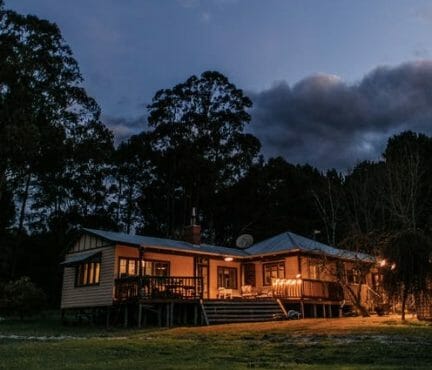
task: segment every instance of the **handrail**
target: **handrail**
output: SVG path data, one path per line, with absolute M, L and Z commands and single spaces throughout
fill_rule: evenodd
M 274 297 L 281 298 L 315 298 L 322 299 L 339 300 L 343 299 L 343 290 L 341 286 L 338 282 L 297 278 L 295 279 L 275 279 L 272 284 L 272 292 Z
M 207 326 L 209 326 L 209 322 L 206 310 L 205 311 L 205 307 L 204 304 L 203 299 L 199 299 L 201 300 L 199 301 L 202 312 L 204 319 L 205 322 Z
M 202 298 L 203 292 L 203 282 L 202 277 L 180 276 L 127 276 L 115 280 L 115 299 L 119 300 L 140 299 L 198 299 Z
M 288 313 L 285 308 L 280 299 L 278 297 L 276 300 L 279 306 L 283 312 L 286 319 L 287 318 L 288 320 Z

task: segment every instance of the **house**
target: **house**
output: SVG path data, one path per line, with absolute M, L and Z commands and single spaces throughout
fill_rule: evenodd
M 192 225 L 186 228 L 186 241 L 175 240 L 90 229 L 82 229 L 80 236 L 65 256 L 61 306 L 62 312 L 105 312 L 107 323 L 113 320 L 113 316 L 124 321 L 125 325 L 132 321 L 140 325 L 147 320 L 168 325 L 179 323 L 202 323 L 261 320 L 287 316 L 289 310 L 297 310 L 302 316 L 317 317 L 331 317 L 340 315 L 342 308 L 352 307 L 352 301 L 345 288 L 354 287 L 359 292 L 362 303 L 370 309 L 373 304 L 369 292 L 373 283 L 372 272 L 360 277 L 357 267 L 359 263 L 368 266 L 374 262 L 371 256 L 334 248 L 291 232 L 285 232 L 244 249 L 210 245 L 201 243 L 201 226 Z M 341 266 L 344 271 L 340 274 Z

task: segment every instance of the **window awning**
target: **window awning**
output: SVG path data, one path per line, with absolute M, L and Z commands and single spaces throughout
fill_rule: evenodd
M 60 263 L 60 265 L 62 265 L 66 267 L 75 265 L 81 263 L 85 262 L 97 256 L 98 256 L 102 255 L 100 251 L 91 251 L 77 255 L 68 256 L 66 260 Z

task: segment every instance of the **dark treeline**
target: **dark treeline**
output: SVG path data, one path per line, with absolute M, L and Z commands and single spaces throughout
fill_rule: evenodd
M 233 246 L 238 235 L 249 232 L 258 241 L 284 231 L 290 230 L 334 245 L 376 253 L 391 232 L 418 228 L 429 234 L 431 225 L 432 139 L 424 135 L 406 132 L 389 139 L 381 161 L 360 163 L 343 174 L 333 170 L 323 172 L 308 165 L 293 165 L 280 157 L 263 159 L 259 140 L 244 130 L 251 120 L 248 111 L 253 102 L 221 73 L 209 71 L 168 89 L 158 91 L 148 107 L 148 129 L 115 147 L 112 132 L 101 122 L 99 106 L 81 86 L 82 78 L 77 65 L 57 26 L 44 20 L 5 10 L 0 1 L 0 280 L 28 276 L 47 291 L 53 305 L 58 300 L 61 271 L 58 265 L 79 226 L 175 238 L 181 238 L 182 229 L 189 221 L 192 207 L 197 207 L 205 242 Z

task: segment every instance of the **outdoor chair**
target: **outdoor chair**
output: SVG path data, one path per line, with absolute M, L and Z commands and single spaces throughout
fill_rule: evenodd
M 223 299 L 232 298 L 232 289 L 228 289 L 223 287 L 219 287 L 218 289 L 217 298 L 219 299 Z
M 253 290 L 253 289 L 252 285 L 245 285 L 241 286 L 241 297 L 244 298 L 253 298 L 257 296 L 257 292 Z

